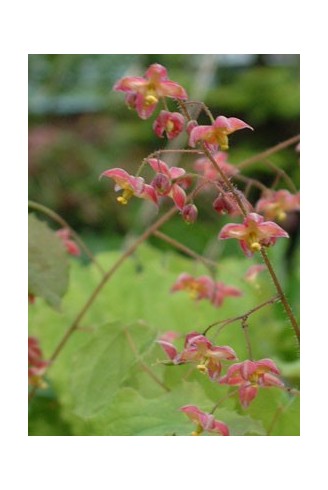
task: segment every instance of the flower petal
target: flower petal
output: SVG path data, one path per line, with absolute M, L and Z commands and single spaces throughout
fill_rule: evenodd
M 246 228 L 244 224 L 226 224 L 222 229 L 219 234 L 218 237 L 220 239 L 224 239 L 235 238 L 240 240 L 244 238 L 247 234 L 247 232 Z
M 174 184 L 171 189 L 171 191 L 169 195 L 171 196 L 177 208 L 181 211 L 182 211 L 184 206 L 185 206 L 186 200 L 186 194 L 184 190 L 178 185 Z
M 165 175 L 171 179 L 170 169 L 169 168 L 167 164 L 162 160 L 155 158 L 148 158 L 147 161 L 155 172 L 160 173 Z
M 129 92 L 137 92 L 144 89 L 148 84 L 147 80 L 141 77 L 125 77 L 117 81 L 112 89 L 116 91 Z

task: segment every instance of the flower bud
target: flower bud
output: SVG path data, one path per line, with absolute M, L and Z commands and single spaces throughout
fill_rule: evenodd
M 163 196 L 168 195 L 171 189 L 171 182 L 169 178 L 165 175 L 161 173 L 158 173 L 153 180 L 151 184 L 151 185 L 159 195 Z
M 182 210 L 182 216 L 185 222 L 189 223 L 193 223 L 197 220 L 198 212 L 197 207 L 193 204 L 188 204 L 184 206 Z

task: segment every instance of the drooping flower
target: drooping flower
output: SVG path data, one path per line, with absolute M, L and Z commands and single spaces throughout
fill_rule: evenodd
M 275 223 L 270 221 L 264 221 L 264 217 L 256 213 L 250 213 L 244 220 L 243 224 L 228 224 L 224 226 L 218 236 L 219 239 L 227 239 L 234 238 L 239 240 L 242 249 L 246 256 L 252 256 L 255 251 L 261 250 L 262 246 L 269 246 L 274 244 L 277 238 L 284 237 L 288 238 L 289 237 L 288 233 Z
M 123 192 L 121 196 L 117 197 L 117 201 L 122 205 L 126 205 L 132 196 L 134 196 L 152 201 L 154 204 L 158 205 L 158 199 L 153 187 L 151 185 L 145 184 L 143 177 L 137 177 L 129 175 L 125 170 L 118 168 L 113 168 L 103 172 L 100 177 L 104 176 L 113 179 L 115 182 L 115 191 L 119 191 L 122 190 Z
M 127 93 L 126 101 L 130 108 L 135 108 L 140 118 L 145 119 L 149 118 L 154 111 L 161 97 L 168 97 L 183 100 L 188 98 L 186 91 L 181 85 L 168 79 L 166 68 L 159 64 L 152 64 L 146 71 L 145 77 L 125 77 L 121 79 L 114 85 L 113 90 L 120 91 Z
M 275 363 L 269 359 L 263 359 L 259 361 L 252 361 L 248 360 L 233 365 L 228 368 L 227 374 L 220 379 L 220 384 L 239 386 L 239 396 L 241 403 L 244 408 L 247 408 L 250 403 L 257 396 L 259 387 L 270 387 L 272 386 L 283 387 L 284 383 L 278 378 L 280 372 Z
M 203 157 L 196 160 L 194 164 L 194 169 L 207 179 L 211 181 L 222 180 L 218 171 L 214 166 L 211 160 L 210 161 L 207 157 Z M 212 156 L 224 174 L 228 177 L 234 176 L 239 173 L 239 169 L 228 163 L 228 154 L 222 151 L 218 151 Z
M 239 204 L 237 202 L 235 197 L 233 193 L 229 191 L 221 192 L 218 196 L 213 203 L 213 207 L 217 213 L 222 215 L 227 214 L 231 216 L 237 216 L 242 214 Z M 242 203 L 244 208 L 247 212 L 253 212 L 253 207 L 242 192 L 236 189 L 235 188 L 235 193 L 237 194 L 239 199 Z
M 46 384 L 42 378 L 49 364 L 49 362 L 43 359 L 43 355 L 40 347 L 38 339 L 35 337 L 28 337 L 28 381 L 30 385 L 42 388 L 46 387 Z
M 219 146 L 222 151 L 228 150 L 229 146 L 228 135 L 229 135 L 238 130 L 246 128 L 253 130 L 252 127 L 240 119 L 233 117 L 228 118 L 224 116 L 218 116 L 212 125 L 202 125 L 193 128 L 190 134 L 189 143 L 190 147 L 195 147 L 197 142 L 201 141 L 205 143 L 208 149 L 214 151 L 218 149 Z
M 76 243 L 69 237 L 71 237 L 71 233 L 69 229 L 67 228 L 63 228 L 56 231 L 56 235 L 62 240 L 62 242 L 66 249 L 69 254 L 75 256 L 79 256 L 81 253 L 80 249 Z
M 201 435 L 204 431 L 223 436 L 228 436 L 230 435 L 228 426 L 224 423 L 215 419 L 213 414 L 207 413 L 200 410 L 197 406 L 191 405 L 187 405 L 180 408 L 181 411 L 187 415 L 187 417 L 197 424 L 197 429 L 190 435 L 197 436 Z
M 222 305 L 225 298 L 230 296 L 234 297 L 241 296 L 242 292 L 237 288 L 227 285 L 222 282 L 216 282 L 210 277 L 205 275 L 197 278 L 187 273 L 181 273 L 170 291 L 175 292 L 183 290 L 187 291 L 192 299 L 199 301 L 199 300 L 206 299 L 210 301 L 215 307 L 219 307 Z
M 177 208 L 182 211 L 186 203 L 186 194 L 182 186 L 186 186 L 186 181 L 180 178 L 186 174 L 185 169 L 178 167 L 169 167 L 163 160 L 153 158 L 146 160 L 157 174 L 151 184 L 159 196 L 168 196 L 172 198 Z M 174 181 L 179 178 L 179 183 Z
M 293 211 L 298 211 L 300 208 L 300 193 L 292 194 L 287 190 L 282 189 L 277 191 L 269 191 L 257 202 L 256 207 L 256 211 L 263 214 L 266 219 L 282 221 L 286 218 L 288 212 Z
M 180 113 L 176 112 L 171 112 L 164 110 L 162 110 L 155 121 L 153 125 L 153 129 L 155 133 L 158 137 L 163 138 L 165 132 L 169 140 L 173 139 L 179 135 L 182 131 L 184 126 L 184 117 Z
M 190 224 L 195 222 L 197 219 L 198 215 L 198 211 L 197 207 L 193 204 L 188 204 L 184 206 L 182 210 L 182 216 L 185 222 Z
M 221 373 L 223 360 L 236 360 L 237 358 L 236 354 L 232 348 L 228 346 L 215 346 L 203 335 L 196 332 L 192 332 L 186 336 L 184 347 L 184 349 L 179 353 L 175 346 L 164 338 L 159 338 L 157 342 L 163 349 L 171 361 L 175 364 L 196 363 L 199 371 L 207 375 L 213 380 L 218 380 Z

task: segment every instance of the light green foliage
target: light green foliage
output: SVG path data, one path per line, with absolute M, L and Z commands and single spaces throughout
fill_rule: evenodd
M 285 402 L 289 403 L 287 395 L 274 388 L 262 389 L 261 400 L 269 396 L 269 407 L 264 418 L 260 410 L 241 410 L 237 396 L 230 396 L 229 388 L 212 382 L 191 365 L 179 366 L 165 366 L 166 356 L 154 339 L 169 329 L 181 334 L 175 345 L 182 350 L 184 335 L 192 331 L 202 332 L 209 324 L 245 313 L 274 294 L 274 290 L 266 272 L 259 276 L 258 287 L 247 284 L 243 277 L 249 266 L 255 262 L 241 256 L 233 259 L 226 258 L 219 261 L 217 279 L 242 289 L 244 294 L 241 298 L 227 298 L 221 308 L 214 308 L 208 301 L 194 302 L 185 292 L 169 293 L 180 272 L 188 272 L 196 276 L 209 273 L 203 266 L 172 252 L 164 253 L 144 244 L 127 260 L 104 288 L 48 373 L 47 380 L 53 392 L 54 403 L 61 405 L 54 418 L 59 434 L 92 435 L 190 435 L 194 426 L 179 409 L 182 405 L 195 404 L 205 411 L 210 411 L 218 400 L 225 399 L 215 412 L 216 418 L 228 424 L 232 435 L 265 435 L 278 407 Z M 64 299 L 61 312 L 52 310 L 39 298 L 30 309 L 30 333 L 39 337 L 45 358 L 49 357 L 62 336 L 100 280 L 99 271 L 93 266 L 82 266 L 76 259 L 72 259 L 70 288 Z M 255 359 L 270 357 L 279 363 L 281 353 L 277 340 L 287 326 L 279 319 L 281 305 L 265 307 L 249 318 L 249 333 Z M 229 345 L 234 349 L 241 361 L 248 357 L 245 340 L 239 321 L 229 325 L 217 335 L 217 326 L 209 332 L 209 338 L 218 345 Z M 298 421 L 297 407 L 293 404 L 277 418 L 274 428 L 281 435 L 296 434 L 296 424 L 289 426 L 290 409 L 294 410 L 292 419 Z M 47 424 L 40 424 L 40 417 L 48 421 L 44 403 L 31 411 L 30 434 L 35 435 L 51 432 Z M 107 270 L 120 256 L 120 252 L 110 252 L 96 257 Z M 284 371 L 288 382 L 289 363 L 284 361 Z M 295 382 L 295 364 L 290 378 Z M 290 329 L 286 336 L 294 339 Z M 273 400 L 270 393 L 279 393 Z M 224 370 L 231 364 L 225 361 Z
M 66 250 L 60 240 L 50 228 L 45 223 L 38 220 L 34 215 L 30 214 L 28 223 L 29 229 L 29 264 L 28 287 L 29 294 L 44 298 L 49 305 L 55 308 L 60 306 L 61 299 L 67 290 L 68 284 L 68 262 Z

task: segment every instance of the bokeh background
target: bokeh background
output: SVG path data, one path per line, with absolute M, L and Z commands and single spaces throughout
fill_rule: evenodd
M 134 111 L 129 111 L 124 103 L 124 95 L 113 91 L 112 86 L 120 77 L 128 75 L 143 75 L 149 64 L 156 62 L 167 66 L 169 78 L 183 85 L 193 100 L 203 100 L 215 115 L 235 116 L 243 119 L 255 128 L 255 132 L 242 131 L 232 135 L 229 161 L 236 163 L 286 139 L 299 133 L 299 54 L 242 55 L 138 54 L 113 55 L 53 54 L 53 55 L 29 55 L 29 198 L 52 208 L 69 222 L 95 252 L 119 247 L 126 238 L 142 230 L 153 217 L 153 211 L 147 203 L 134 199 L 132 205 L 125 207 L 117 205 L 111 181 L 99 181 L 99 175 L 107 168 L 122 167 L 134 174 L 143 157 L 156 149 L 165 147 L 166 141 L 155 136 L 151 128 L 155 115 L 147 121 L 140 120 Z M 164 228 L 174 236 L 201 253 L 219 254 L 214 244 L 218 229 L 218 216 L 211 210 L 212 196 L 198 200 L 200 218 L 192 233 L 187 233 L 179 220 L 174 220 Z M 273 162 L 285 170 L 298 186 L 299 170 L 295 149 L 292 147 L 272 158 Z M 272 171 L 260 162 L 248 169 L 245 173 L 256 177 L 268 185 L 274 181 Z M 291 251 L 298 236 L 298 220 L 294 217 L 289 226 L 293 239 L 290 245 Z M 192 159 L 184 159 L 183 165 L 192 169 Z M 258 196 L 255 189 L 251 197 L 254 201 Z M 157 246 L 164 246 L 154 238 L 153 243 Z M 185 143 L 182 137 L 178 143 Z

